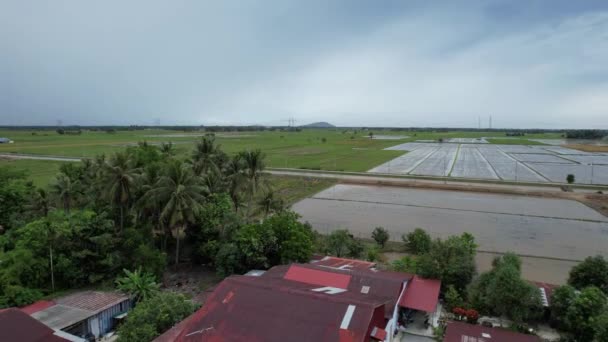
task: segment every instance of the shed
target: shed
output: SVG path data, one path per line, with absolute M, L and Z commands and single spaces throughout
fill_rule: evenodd
M 3 143 L 12 143 L 12 140 L 9 139 L 5 137 L 0 137 L 0 144 Z
M 73 294 L 62 298 L 56 299 L 54 305 L 33 313 L 32 316 L 53 329 L 59 329 L 65 331 L 74 335 L 83 337 L 90 334 L 99 337 L 104 335 L 113 330 L 116 324 L 115 317 L 130 310 L 132 306 L 131 299 L 122 293 L 114 292 L 85 291 Z

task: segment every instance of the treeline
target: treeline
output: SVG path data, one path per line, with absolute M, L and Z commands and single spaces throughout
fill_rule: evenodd
M 607 136 L 608 136 L 608 130 L 569 130 L 565 132 L 565 137 L 569 139 L 601 139 Z
M 264 174 L 264 155 L 260 150 L 246 151 L 230 156 L 223 152 L 211 135 L 199 140 L 188 157 L 177 156 L 171 143 L 155 146 L 142 143 L 109 156 L 101 155 L 81 163 L 66 163 L 61 165 L 60 172 L 48 188 L 36 188 L 21 174 L 6 168 L 0 169 L 0 306 L 18 306 L 28 304 L 43 295 L 61 289 L 73 288 L 113 281 L 123 268 L 131 270 L 138 268 L 160 280 L 169 260 L 208 264 L 222 275 L 297 261 L 307 262 L 312 252 L 314 236 L 310 227 L 299 222 L 297 214 L 285 210 L 283 201 L 277 197 Z

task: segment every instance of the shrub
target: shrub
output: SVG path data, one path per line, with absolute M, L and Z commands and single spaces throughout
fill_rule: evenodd
M 574 183 L 575 182 L 575 178 L 574 174 L 568 174 L 566 178 L 567 183 L 570 184 Z
M 392 262 L 390 268 L 394 271 L 399 272 L 412 273 L 416 273 L 417 271 L 417 263 L 416 259 L 410 256 L 405 256 L 401 258 Z
M 163 292 L 149 299 L 140 302 L 129 314 L 124 324 L 119 327 L 118 332 L 118 341 L 141 342 L 147 342 L 152 340 L 191 314 L 197 309 L 196 305 L 187 300 L 183 295 L 169 292 Z
M 430 251 L 432 241 L 430 235 L 420 228 L 416 228 L 414 231 L 402 236 L 402 239 L 406 245 L 407 249 L 411 252 L 418 255 L 423 254 Z
M 389 240 L 390 236 L 387 230 L 382 227 L 376 227 L 372 233 L 372 237 L 380 247 L 384 248 L 387 241 Z

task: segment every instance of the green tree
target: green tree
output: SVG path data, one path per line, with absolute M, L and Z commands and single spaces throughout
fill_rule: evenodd
M 608 308 L 606 308 L 603 313 L 594 318 L 593 322 L 595 329 L 595 341 L 600 342 L 608 342 Z
M 31 200 L 29 207 L 29 210 L 35 213 L 36 215 L 45 217 L 49 215 L 49 211 L 53 209 L 52 201 L 47 191 L 41 188 L 37 188 L 32 195 Z
M 82 193 L 79 181 L 74 181 L 64 173 L 59 173 L 54 184 L 52 184 L 52 189 L 53 193 L 57 195 L 61 202 L 64 210 L 67 213 L 69 213 L 73 203 L 78 197 Z
M 127 153 L 123 152 L 117 152 L 105 163 L 102 181 L 106 186 L 105 194 L 111 204 L 118 207 L 120 215 L 119 222 L 120 231 L 124 230 L 124 213 L 128 210 L 133 199 L 132 193 L 134 189 L 139 170 L 134 167 Z
M 160 150 L 163 155 L 163 156 L 168 157 L 175 155 L 175 150 L 174 146 L 172 142 L 168 142 L 168 143 L 163 142 L 160 146 Z
M 252 204 L 254 197 L 261 185 L 263 185 L 262 180 L 262 173 L 265 167 L 264 160 L 266 155 L 259 150 L 250 151 L 250 150 L 241 152 L 240 157 L 243 161 L 245 167 L 244 170 L 244 174 L 246 181 L 246 187 L 249 197 L 249 202 L 248 211 L 252 210 Z
M 388 231 L 382 227 L 376 227 L 372 233 L 372 237 L 378 245 L 382 248 L 384 248 L 387 241 L 389 240 L 390 236 Z
M 575 175 L 573 174 L 568 174 L 566 178 L 568 184 L 571 184 L 575 182 Z
M 242 205 L 242 194 L 244 190 L 245 182 L 245 173 L 244 175 L 245 166 L 240 154 L 237 154 L 229 160 L 226 166 L 226 176 L 228 185 L 227 187 L 228 193 L 233 203 L 236 213 Z
M 364 250 L 364 246 L 360 242 L 356 240 L 352 234 L 346 229 L 332 231 L 326 240 L 327 246 L 327 252 L 338 257 L 359 257 Z
M 430 251 L 418 257 L 418 274 L 426 278 L 431 278 L 440 279 L 444 288 L 451 284 L 459 291 L 463 291 L 473 278 L 476 272 L 475 257 L 474 241 L 471 241 L 471 234 L 463 234 L 460 236 L 452 236 L 445 240 L 437 239 L 431 242 Z
M 542 305 L 540 295 L 538 289 L 521 278 L 521 262 L 516 255 L 509 253 L 494 260 L 492 270 L 481 275 L 471 287 L 470 292 L 471 303 L 477 306 L 480 311 L 507 317 L 517 323 L 522 323 L 530 319 L 537 318 L 542 311 Z
M 453 308 L 460 307 L 464 307 L 465 303 L 462 297 L 458 291 L 457 291 L 453 285 L 449 285 L 445 293 L 445 298 L 446 310 L 450 312 Z
M 551 305 L 550 309 L 551 313 L 551 320 L 554 325 L 558 328 L 562 330 L 567 329 L 565 318 L 569 308 L 573 303 L 576 298 L 576 291 L 574 287 L 566 285 L 555 288 L 551 297 Z
M 596 332 L 595 321 L 604 311 L 606 306 L 606 295 L 596 287 L 592 286 L 583 289 L 580 294 L 576 298 L 568 310 L 565 318 L 568 332 L 578 341 L 592 341 Z
M 148 299 L 159 293 L 160 287 L 156 282 L 156 280 L 153 274 L 146 272 L 142 272 L 141 267 L 132 272 L 123 268 L 124 276 L 120 277 L 115 280 L 118 289 L 128 294 L 138 302 Z
M 264 195 L 258 202 L 258 206 L 266 218 L 269 215 L 274 212 L 278 212 L 282 211 L 285 207 L 285 203 L 281 198 L 277 197 L 273 190 L 268 190 Z
M 568 281 L 568 283 L 578 289 L 581 289 L 589 286 L 593 286 L 597 287 L 606 293 L 608 293 L 608 261 L 602 256 L 598 255 L 593 257 L 588 257 L 582 262 L 571 269 Z
M 182 295 L 169 292 L 162 292 L 154 296 L 140 302 L 129 314 L 126 319 L 125 323 L 118 328 L 118 341 L 139 342 L 147 342 L 152 340 L 191 314 L 196 310 L 196 306 L 188 300 Z
M 417 271 L 417 263 L 416 259 L 410 256 L 404 256 L 392 262 L 390 267 L 390 269 L 397 272 L 414 273 L 414 275 Z
M 204 194 L 207 193 L 207 189 L 201 185 L 199 180 L 188 165 L 177 161 L 171 161 L 167 166 L 165 173 L 158 181 L 153 188 L 145 195 L 157 197 L 162 204 L 160 219 L 168 225 L 168 227 L 174 229 L 176 241 L 175 264 L 179 264 L 180 244 L 181 234 L 186 225 L 195 221 L 196 214 L 200 211 L 201 203 L 204 203 Z
M 0 167 L 0 234 L 13 228 L 21 225 L 23 220 L 23 214 L 27 207 L 29 195 L 31 191 L 31 186 L 25 181 L 25 173 L 16 171 L 8 167 Z
M 428 252 L 431 248 L 432 240 L 430 236 L 427 232 L 420 228 L 416 228 L 414 231 L 402 236 L 402 239 L 406 245 L 407 249 L 411 252 L 415 254 L 420 255 Z

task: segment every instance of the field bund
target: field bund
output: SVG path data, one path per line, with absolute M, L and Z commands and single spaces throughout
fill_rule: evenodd
M 567 174 L 573 174 L 575 178 L 575 183 L 604 185 L 608 183 L 608 153 L 596 153 L 580 151 L 557 146 L 498 145 L 486 144 L 421 143 L 414 143 L 410 142 L 387 148 L 387 150 L 409 151 L 408 153 L 369 170 L 372 173 L 382 173 L 425 176 L 439 176 L 472 179 L 500 180 L 513 181 L 566 183 Z

